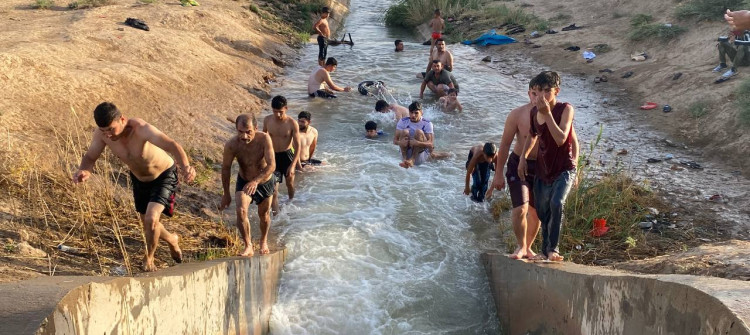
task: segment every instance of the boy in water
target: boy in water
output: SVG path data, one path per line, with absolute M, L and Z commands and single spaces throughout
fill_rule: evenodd
M 318 33 L 317 42 L 319 46 L 318 64 L 323 67 L 327 57 L 327 53 L 328 41 L 330 38 L 330 30 L 328 20 L 330 13 L 330 9 L 327 7 L 322 7 L 321 12 L 321 16 L 319 20 L 313 25 L 313 29 Z
M 483 202 L 487 191 L 490 179 L 490 172 L 495 170 L 493 163 L 497 156 L 497 147 L 492 143 L 488 142 L 483 145 L 478 145 L 471 148 L 469 152 L 466 164 L 466 173 L 464 194 L 467 195 L 471 194 L 471 200 L 478 202 Z M 470 189 L 470 179 L 474 180 Z
M 402 40 L 398 39 L 394 41 L 395 47 L 395 52 L 402 52 L 404 49 L 404 45 Z
M 301 111 L 298 116 L 298 121 L 300 137 L 300 159 L 297 165 L 297 170 L 303 170 L 307 167 L 318 166 L 324 163 L 322 161 L 312 158 L 317 145 L 318 135 L 317 129 L 310 125 L 311 121 L 311 114 L 306 111 Z
M 541 222 L 542 234 L 542 254 L 536 256 L 532 259 L 546 259 L 550 261 L 562 261 L 563 257 L 559 253 L 558 243 L 559 243 L 564 208 L 567 196 L 574 182 L 576 173 L 576 160 L 573 143 L 573 130 L 574 109 L 570 104 L 557 102 L 556 98 L 560 89 L 560 77 L 556 72 L 544 71 L 531 80 L 533 106 L 530 116 L 530 131 L 524 145 L 518 166 L 518 175 L 522 182 L 527 174 L 528 163 L 527 159 L 538 141 L 537 168 L 533 189 L 536 210 Z
M 395 117 L 395 121 L 397 122 L 402 119 L 409 116 L 409 110 L 405 107 L 399 105 L 395 103 L 393 104 L 389 104 L 384 100 L 377 100 L 375 107 L 376 112 L 385 113 L 389 113 L 387 112 L 393 111 Z
M 376 122 L 370 120 L 365 123 L 365 131 L 366 129 L 365 137 L 370 139 L 374 139 L 379 137 L 379 136 L 383 135 L 383 132 L 378 130 L 377 128 L 378 126 Z
M 455 111 L 457 108 L 459 112 L 463 111 L 462 105 L 460 103 L 457 98 L 458 90 L 454 89 L 448 89 L 446 96 L 439 98 L 439 105 L 443 111 L 449 113 Z
M 444 21 L 441 16 L 441 13 L 439 9 L 435 9 L 433 19 L 430 20 L 429 25 L 432 29 L 431 42 L 430 55 L 432 55 L 433 50 L 435 46 L 436 40 L 441 39 L 442 37 L 442 32 L 445 26 Z

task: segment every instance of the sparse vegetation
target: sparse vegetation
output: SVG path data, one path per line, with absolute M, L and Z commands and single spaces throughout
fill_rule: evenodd
M 566 22 L 572 19 L 572 16 L 567 14 L 561 13 L 560 13 L 549 19 L 550 20 L 548 21 L 561 23 L 562 22 Z
M 596 54 L 603 54 L 608 52 L 611 51 L 611 47 L 607 44 L 598 44 L 593 47 L 593 52 Z
M 634 41 L 641 41 L 649 39 L 657 38 L 663 41 L 668 41 L 687 31 L 687 29 L 677 25 L 671 24 L 653 23 L 653 17 L 645 14 L 639 14 L 631 18 L 631 30 L 629 36 L 630 39 Z
M 111 0 L 77 0 L 70 3 L 69 3 L 68 7 L 71 9 L 84 9 L 88 8 L 99 7 L 111 4 Z
M 692 117 L 696 118 L 700 118 L 708 114 L 711 106 L 711 102 L 707 100 L 699 100 L 692 103 L 688 108 L 689 111 Z
M 677 19 L 695 18 L 699 20 L 707 20 L 718 21 L 723 20 L 723 15 L 727 8 L 728 9 L 737 10 L 745 7 L 747 4 L 747 0 L 690 0 L 678 6 L 675 11 L 675 15 Z
M 737 89 L 736 95 L 737 97 L 736 104 L 739 109 L 739 120 L 742 124 L 746 126 L 750 126 L 750 79 L 746 79 L 741 83 Z
M 486 0 L 402 0 L 397 3 L 386 10 L 384 18 L 384 21 L 387 26 L 398 26 L 410 28 L 426 22 L 433 17 L 433 13 L 435 9 L 440 9 L 444 18 L 457 15 L 467 10 L 478 9 L 480 5 L 486 2 Z
M 34 5 L 33 6 L 34 8 L 39 9 L 49 9 L 55 5 L 55 4 L 54 0 L 36 0 Z

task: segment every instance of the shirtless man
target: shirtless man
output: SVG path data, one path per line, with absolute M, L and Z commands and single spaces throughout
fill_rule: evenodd
M 146 241 L 146 253 L 143 266 L 144 271 L 156 271 L 154 256 L 160 239 L 167 242 L 172 258 L 178 263 L 182 263 L 182 253 L 179 247 L 179 236 L 166 230 L 160 221 L 161 212 L 172 217 L 175 204 L 175 193 L 178 183 L 177 168 L 179 168 L 183 180 L 189 183 L 195 178 L 196 172 L 189 164 L 188 157 L 180 145 L 153 126 L 138 118 L 129 119 L 123 116 L 114 104 L 105 102 L 97 106 L 93 114 L 98 128 L 94 130 L 92 141 L 72 179 L 75 184 L 86 181 L 91 175 L 96 161 L 107 146 L 129 168 L 136 210 L 140 216 Z
M 523 147 L 530 130 L 530 117 L 531 109 L 535 106 L 532 102 L 539 98 L 530 85 L 527 95 L 530 102 L 512 110 L 505 121 L 505 125 L 500 144 L 499 153 L 495 163 L 496 167 L 507 165 L 504 179 L 502 173 L 496 173 L 493 179 L 491 187 L 487 190 L 486 198 L 490 198 L 494 189 L 501 190 L 505 187 L 506 178 L 508 184 L 513 208 L 511 214 L 513 230 L 517 241 L 517 247 L 510 258 L 514 259 L 531 258 L 537 255 L 532 250 L 532 245 L 540 227 L 540 221 L 534 206 L 533 181 L 535 176 L 536 158 L 538 146 L 532 148 L 527 158 L 527 172 L 525 181 L 518 177 L 518 166 Z M 574 153 L 578 158 L 578 140 L 574 131 L 573 138 Z M 515 144 L 509 158 L 509 151 L 515 137 Z
M 467 158 L 466 167 L 465 187 L 464 192 L 465 195 L 471 195 L 471 200 L 478 202 L 483 202 L 485 198 L 485 194 L 488 190 L 490 172 L 495 170 L 493 163 L 497 157 L 497 148 L 492 142 L 488 142 L 483 145 L 477 145 L 471 148 Z M 470 188 L 470 182 L 473 178 L 473 182 Z
M 384 100 L 377 100 L 375 107 L 376 112 L 385 113 L 389 113 L 387 112 L 393 111 L 395 117 L 395 121 L 397 122 L 402 119 L 409 116 L 409 111 L 407 108 L 395 103 L 393 104 L 389 104 Z
M 446 49 L 446 45 L 444 40 L 441 38 L 436 40 L 436 49 L 430 53 L 430 55 L 426 70 L 426 72 L 432 68 L 432 64 L 434 60 L 438 60 L 442 63 L 445 70 L 452 72 L 453 70 L 453 57 L 451 52 Z
M 441 97 L 447 94 L 448 89 L 454 89 L 458 90 L 459 86 L 454 77 L 450 72 L 443 69 L 442 63 L 438 60 L 433 60 L 432 69 L 425 76 L 420 89 L 420 99 L 424 99 L 424 91 L 427 86 L 437 97 Z
M 404 45 L 402 40 L 398 39 L 394 41 L 395 47 L 395 52 L 402 52 L 404 49 Z
M 318 135 L 317 129 L 310 125 L 311 121 L 311 114 L 306 111 L 301 111 L 298 116 L 298 120 L 300 144 L 300 159 L 297 165 L 297 170 L 302 170 L 323 164 L 322 161 L 312 158 L 314 154 L 317 145 Z
M 246 247 L 238 256 L 252 257 L 254 253 L 251 241 L 251 231 L 249 227 L 248 208 L 251 202 L 257 204 L 261 237 L 259 249 L 261 254 L 268 254 L 269 250 L 267 242 L 268 233 L 270 228 L 270 210 L 276 182 L 273 173 L 275 169 L 275 159 L 270 136 L 262 132 L 257 132 L 257 121 L 254 115 L 242 114 L 236 118 L 235 123 L 237 134 L 227 141 L 224 148 L 221 175 L 223 194 L 220 207 L 221 211 L 231 204 L 232 199 L 230 191 L 230 178 L 232 164 L 236 157 L 239 167 L 234 195 L 236 200 L 236 224 Z
M 272 141 L 275 159 L 275 181 L 280 184 L 286 176 L 286 184 L 288 192 L 289 200 L 293 199 L 295 194 L 294 181 L 296 164 L 300 157 L 300 147 L 299 128 L 298 123 L 286 114 L 287 110 L 287 101 L 285 97 L 281 96 L 275 96 L 271 103 L 273 114 L 265 117 L 263 124 L 263 131 L 270 136 Z M 278 183 L 274 189 L 274 194 L 272 208 L 274 215 L 278 214 L 279 208 L 278 201 Z
M 443 112 L 450 113 L 458 109 L 459 113 L 463 111 L 462 105 L 460 103 L 457 98 L 458 91 L 454 89 L 448 89 L 446 96 L 439 98 L 438 103 Z
M 433 19 L 430 20 L 429 25 L 432 29 L 430 54 L 432 54 L 433 49 L 435 46 L 437 40 L 442 38 L 442 31 L 444 30 L 445 26 L 444 20 L 442 19 L 440 10 L 435 8 Z
M 318 63 L 320 67 L 324 66 L 324 62 L 326 61 L 327 53 L 328 41 L 330 38 L 330 30 L 328 20 L 330 13 L 330 9 L 327 7 L 322 7 L 321 12 L 321 16 L 319 20 L 313 25 L 313 28 L 318 34 L 317 40 L 319 47 Z
M 347 92 L 351 92 L 351 87 L 347 86 L 342 88 L 334 84 L 331 79 L 330 74 L 336 70 L 337 66 L 336 58 L 330 57 L 326 61 L 325 66 L 317 67 L 311 74 L 308 81 L 308 95 L 312 98 L 318 97 L 325 98 L 336 98 L 332 91 Z M 325 83 L 328 88 L 323 87 Z

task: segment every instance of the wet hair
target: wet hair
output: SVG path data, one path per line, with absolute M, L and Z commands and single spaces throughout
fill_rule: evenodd
M 365 130 L 369 131 L 370 130 L 377 130 L 377 123 L 374 121 L 367 121 L 365 124 Z
M 483 148 L 483 152 L 486 156 L 490 157 L 496 155 L 498 150 L 495 144 L 490 142 L 488 142 L 484 144 Z
M 272 99 L 271 103 L 272 109 L 281 109 L 287 106 L 287 100 L 284 96 L 278 95 Z
M 246 126 L 252 126 L 253 128 L 257 128 L 257 120 L 254 115 L 250 114 L 241 114 L 236 118 L 235 123 L 236 127 L 241 125 Z
M 403 41 L 399 39 L 398 39 L 394 41 L 394 45 L 397 46 L 399 45 L 397 44 L 403 43 Z
M 417 101 L 415 101 L 411 103 L 408 108 L 410 112 L 416 111 L 418 110 L 422 110 L 422 106 L 421 102 Z
M 96 107 L 94 111 L 94 118 L 96 123 L 98 127 L 109 127 L 113 121 L 121 117 L 121 113 L 113 103 L 107 102 L 103 102 Z
M 448 95 L 452 93 L 456 93 L 457 96 L 459 91 L 457 89 L 453 88 L 449 88 L 447 92 Z
M 440 9 L 435 9 L 434 14 L 436 14 L 440 15 L 441 13 Z
M 561 80 L 559 75 L 555 72 L 551 71 L 543 71 L 532 79 L 530 83 L 530 88 L 538 88 L 543 90 L 550 88 L 559 88 Z
M 330 8 L 326 6 L 325 6 L 321 8 L 321 12 L 324 13 L 330 13 Z
M 298 115 L 298 119 L 307 119 L 309 122 L 311 119 L 311 113 L 307 111 L 301 111 Z
M 384 100 L 379 100 L 376 102 L 375 109 L 378 113 L 379 112 L 388 107 L 390 105 Z
M 329 57 L 326 61 L 325 65 L 328 66 L 337 66 L 337 60 L 333 57 Z
M 444 42 L 446 41 L 442 38 L 438 38 L 437 40 L 436 38 L 435 44 L 437 44 L 439 42 Z

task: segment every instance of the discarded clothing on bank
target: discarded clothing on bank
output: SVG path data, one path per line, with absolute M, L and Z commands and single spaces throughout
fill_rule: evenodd
M 582 54 L 583 58 L 587 60 L 593 60 L 596 56 L 593 52 L 589 51 L 584 51 Z
M 466 40 L 462 42 L 462 44 L 469 45 L 473 44 L 477 44 L 481 46 L 494 45 L 500 45 L 514 43 L 517 41 L 510 37 L 503 35 L 496 34 L 495 30 L 493 29 L 474 40 Z
M 143 30 L 147 31 L 151 30 L 150 29 L 146 23 L 142 20 L 134 18 L 127 18 L 125 22 L 125 24 L 134 28 Z

